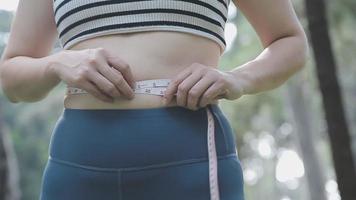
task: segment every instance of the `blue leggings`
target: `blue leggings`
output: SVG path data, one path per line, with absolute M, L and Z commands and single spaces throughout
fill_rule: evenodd
M 40 197 L 41 200 L 206 200 L 210 199 L 209 184 L 207 138 L 207 117 L 205 107 L 194 111 L 180 106 L 169 107 L 134 109 L 78 109 L 64 108 L 53 130 L 49 146 L 49 157 L 43 174 Z M 218 158 L 218 181 L 221 200 L 244 200 L 242 167 L 236 153 L 235 137 L 229 122 L 217 104 L 209 104 L 214 117 L 216 150 Z

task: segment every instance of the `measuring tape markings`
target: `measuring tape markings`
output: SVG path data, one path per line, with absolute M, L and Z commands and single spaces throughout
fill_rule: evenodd
M 170 82 L 170 79 L 153 79 L 149 80 L 137 81 L 134 89 L 134 93 L 143 94 L 150 94 L 162 96 L 164 95 L 165 88 L 166 89 Z M 67 94 L 78 94 L 89 93 L 83 89 L 69 86 L 67 86 Z
M 220 200 L 220 197 L 218 183 L 217 157 L 215 141 L 214 126 L 214 119 L 210 109 L 206 107 L 208 123 L 207 134 L 208 134 L 207 138 L 208 148 L 209 170 L 209 175 L 210 197 L 211 200 Z M 170 83 L 170 79 L 148 79 L 150 80 L 137 81 L 134 89 L 134 93 L 156 95 L 163 96 L 165 90 Z M 76 94 L 89 93 L 81 88 L 72 87 L 67 85 L 67 94 Z

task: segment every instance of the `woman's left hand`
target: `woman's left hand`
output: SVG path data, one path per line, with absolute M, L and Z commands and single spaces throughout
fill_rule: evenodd
M 164 96 L 162 96 L 166 98 L 165 104 L 168 104 L 175 96 L 178 105 L 185 107 L 192 110 L 196 110 L 200 107 L 204 107 L 208 104 L 212 103 L 221 98 L 224 98 L 230 100 L 235 100 L 243 95 L 243 87 L 239 84 L 237 79 L 232 72 L 224 72 L 219 70 L 214 67 L 210 67 L 199 63 L 193 63 L 192 65 L 185 69 L 172 79 L 170 83 L 165 92 Z

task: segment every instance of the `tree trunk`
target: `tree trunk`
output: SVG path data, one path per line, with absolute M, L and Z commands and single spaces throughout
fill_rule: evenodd
M 9 131 L 4 125 L 1 113 L 2 113 L 0 109 L 0 200 L 19 200 L 21 195 L 19 184 L 19 173 L 18 168 L 17 161 L 11 140 L 9 137 Z
M 323 106 L 325 111 L 325 115 L 332 152 L 338 186 L 342 200 L 354 200 L 356 196 L 356 174 L 351 147 L 351 140 L 344 111 L 341 93 L 336 74 L 336 64 L 333 55 L 331 43 L 328 32 L 328 25 L 325 12 L 325 4 L 324 0 L 306 0 L 305 2 L 309 25 L 308 23 L 316 64 L 316 69 L 323 101 Z
M 294 136 L 298 142 L 299 150 L 302 156 L 305 169 L 305 177 L 308 183 L 309 195 L 311 200 L 327 200 L 324 187 L 325 183 L 325 179 L 322 168 L 320 165 L 320 161 L 317 155 L 315 148 L 316 139 L 315 138 L 316 134 L 315 133 L 316 128 L 314 127 L 313 118 L 313 112 L 310 106 L 310 100 L 305 93 L 305 89 L 304 81 L 301 76 L 301 74 L 299 74 L 287 83 L 285 91 L 286 101 L 287 110 L 289 110 L 291 120 L 294 125 L 296 130 Z
M 6 155 L 5 150 L 3 139 L 3 134 L 1 130 L 0 132 L 0 199 L 5 199 L 5 198 L 7 191 L 7 182 L 8 176 L 7 178 L 8 173 L 7 168 L 7 159 Z

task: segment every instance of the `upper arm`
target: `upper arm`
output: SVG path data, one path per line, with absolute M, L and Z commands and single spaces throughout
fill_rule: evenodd
M 300 36 L 304 37 L 304 31 L 299 22 L 292 5 L 290 0 L 231 0 L 237 8 L 238 7 L 253 27 L 257 33 L 264 47 L 268 46 L 270 44 L 274 41 L 283 37 L 290 36 Z
M 11 28 L 8 42 L 3 54 L 2 58 L 3 60 L 17 56 L 42 57 L 47 56 L 51 51 L 58 33 L 56 27 L 54 19 L 54 14 L 52 6 L 54 0 L 20 0 L 16 13 L 11 25 Z

